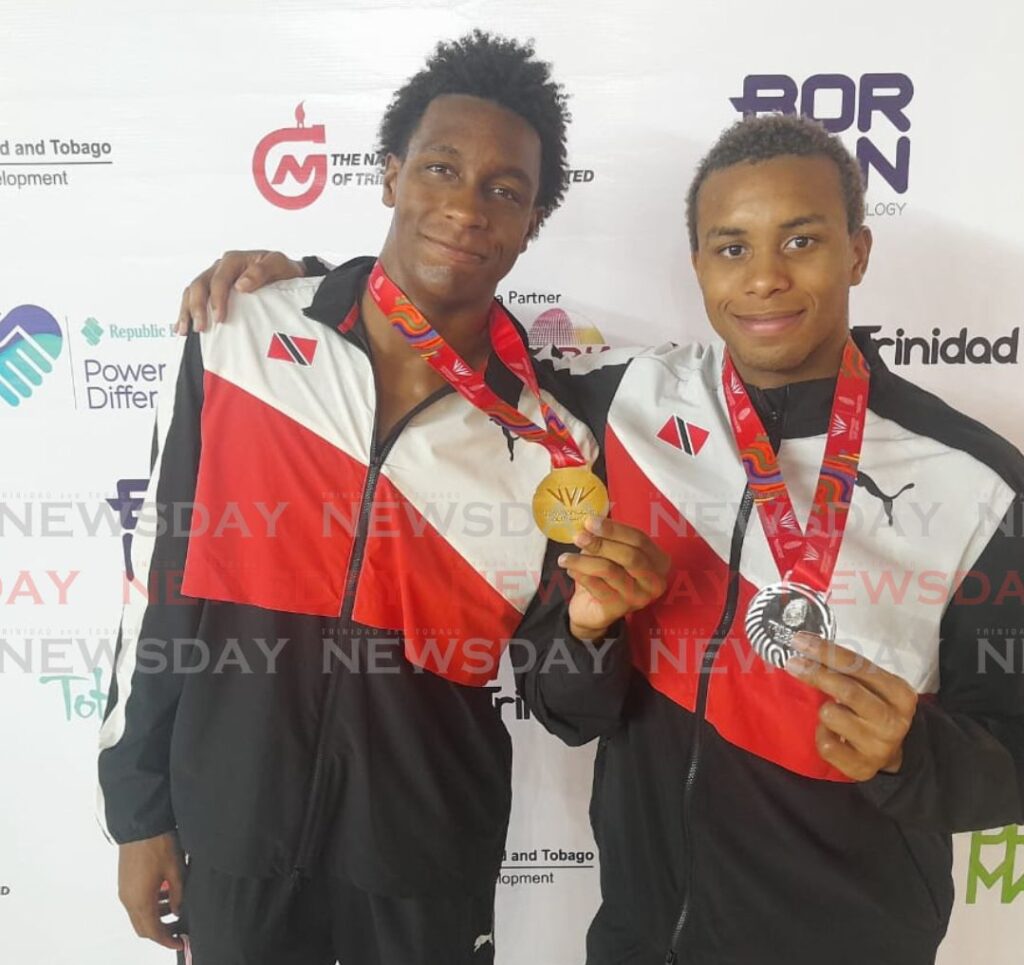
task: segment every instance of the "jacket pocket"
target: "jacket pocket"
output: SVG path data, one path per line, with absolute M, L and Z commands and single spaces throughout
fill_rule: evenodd
M 951 851 L 937 840 L 939 836 L 932 834 L 925 835 L 906 830 L 897 823 L 896 830 L 907 859 L 931 907 L 937 922 L 944 925 L 951 911 L 952 899 L 951 883 L 948 879 L 951 860 Z M 946 880 L 939 880 L 943 873 Z

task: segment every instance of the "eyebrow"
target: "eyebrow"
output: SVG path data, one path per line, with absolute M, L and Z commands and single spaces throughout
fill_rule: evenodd
M 705 241 L 709 242 L 714 238 L 739 238 L 747 235 L 746 229 L 729 226 L 712 226 L 705 235 Z M 778 225 L 781 230 L 790 230 L 809 225 L 826 223 L 826 219 L 823 215 L 815 214 L 802 215 Z
M 494 177 L 512 177 L 531 187 L 534 181 L 528 173 L 516 166 L 510 165 L 495 172 Z M 442 143 L 426 144 L 422 150 L 426 152 L 434 152 L 448 155 L 454 157 L 461 157 L 461 153 L 454 146 Z
M 455 156 L 460 156 L 460 152 L 453 146 L 442 143 L 437 143 L 424 146 L 423 150 L 447 154 Z
M 707 242 L 715 238 L 733 238 L 742 237 L 747 234 L 746 230 L 738 227 L 718 226 L 712 226 L 706 234 L 705 239 Z
M 795 228 L 813 224 L 821 224 L 826 222 L 825 216 L 817 213 L 800 216 L 784 223 L 779 226 L 782 230 L 790 230 Z

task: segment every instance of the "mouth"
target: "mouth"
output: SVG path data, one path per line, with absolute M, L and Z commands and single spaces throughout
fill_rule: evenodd
M 426 241 L 449 261 L 459 264 L 472 265 L 481 265 L 486 259 L 487 255 L 424 235 Z
M 753 336 L 772 336 L 782 334 L 799 324 L 805 313 L 805 309 L 744 314 L 732 313 L 734 318 L 743 331 Z

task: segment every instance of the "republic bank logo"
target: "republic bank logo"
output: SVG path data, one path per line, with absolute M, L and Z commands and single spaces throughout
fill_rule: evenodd
M 879 348 L 883 358 L 889 365 L 902 366 L 914 364 L 932 365 L 1001 364 L 1017 364 L 1020 354 L 1020 327 L 1015 328 L 1006 335 L 993 338 L 972 334 L 966 326 L 950 336 L 937 327 L 932 329 L 930 336 L 909 336 L 902 327 L 896 329 L 894 337 L 879 335 L 883 330 L 882 325 L 860 326 L 856 329 L 870 334 Z
M 604 351 L 609 348 L 604 337 L 597 327 L 588 322 L 575 323 L 565 309 L 557 307 L 545 311 L 538 315 L 528 331 L 529 348 L 536 349 L 551 345 L 559 349 L 563 354 L 576 355 Z
M 318 124 L 307 127 L 303 101 L 295 109 L 295 126 L 274 130 L 259 141 L 252 158 L 252 172 L 257 188 L 265 199 L 276 206 L 288 210 L 298 210 L 309 206 L 322 195 L 327 181 L 328 157 L 326 153 L 308 153 L 309 145 L 324 145 L 326 141 L 325 126 Z
M 34 392 L 53 371 L 53 362 L 59 357 L 63 343 L 63 333 L 57 320 L 46 310 L 36 305 L 20 305 L 0 319 L 0 401 L 11 407 L 17 407 L 30 398 Z
M 856 126 L 855 154 L 864 174 L 866 184 L 870 184 L 873 171 L 898 194 L 906 193 L 909 186 L 910 162 L 910 119 L 906 111 L 914 96 L 914 84 L 904 73 L 865 73 L 858 78 L 832 73 L 810 75 L 799 84 L 795 78 L 784 74 L 749 74 L 743 79 L 742 95 L 729 99 L 734 108 L 745 117 L 766 113 L 800 114 L 818 120 L 831 133 L 844 133 Z
M 108 324 L 106 328 L 94 317 L 88 317 L 84 322 L 79 331 L 90 347 L 95 349 L 106 338 L 113 340 L 130 342 L 139 340 L 170 339 L 175 338 L 175 333 L 169 324 L 143 323 L 132 325 Z

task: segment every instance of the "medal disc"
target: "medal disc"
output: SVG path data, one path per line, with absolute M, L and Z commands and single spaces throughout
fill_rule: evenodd
M 542 480 L 533 497 L 532 508 L 535 521 L 540 529 L 548 538 L 561 543 L 572 544 L 575 536 L 583 531 L 586 520 L 592 516 L 603 518 L 609 512 L 609 497 L 604 485 L 588 466 L 555 468 Z
M 822 594 L 803 584 L 783 581 L 765 586 L 752 599 L 745 618 L 745 630 L 752 647 L 766 662 L 781 669 L 796 652 L 790 644 L 795 633 L 804 631 L 834 642 L 837 628 L 834 613 Z

